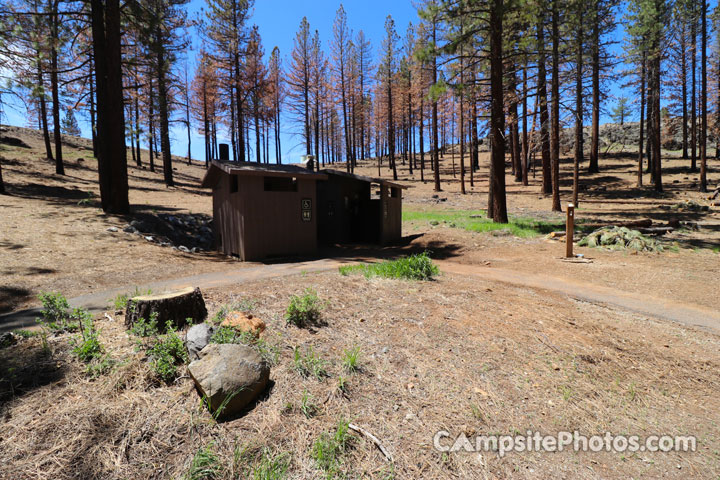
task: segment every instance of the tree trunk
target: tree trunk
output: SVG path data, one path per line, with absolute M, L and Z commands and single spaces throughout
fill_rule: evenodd
M 573 204 L 578 208 L 579 182 L 579 166 L 583 158 L 583 99 L 582 95 L 583 77 L 583 27 L 582 4 L 580 4 L 578 11 L 579 16 L 576 49 L 576 81 L 575 92 L 576 96 L 575 119 L 575 147 L 573 177 Z
M 52 25 L 51 52 L 51 86 L 53 107 L 52 107 L 54 131 L 56 175 L 65 175 L 62 151 L 62 142 L 60 112 L 59 86 L 58 71 L 58 54 L 56 44 L 59 40 L 58 27 L 59 29 L 58 6 L 57 0 L 52 3 L 51 27 Z
M 44 82 L 41 67 L 38 61 L 37 73 L 38 83 L 40 90 L 39 101 L 41 124 L 42 124 L 43 136 L 46 152 L 47 159 L 54 160 L 54 156 L 52 150 L 47 119 L 47 111 L 44 88 Z
M 683 138 L 682 143 L 682 159 L 688 159 L 688 130 L 687 126 L 688 120 L 687 97 L 687 34 L 685 19 L 681 20 L 680 44 L 681 66 L 680 72 L 682 93 L 682 119 L 683 117 L 682 134 Z
M 540 16 L 537 27 L 538 52 L 538 93 L 539 99 L 541 152 L 542 156 L 542 193 L 547 194 L 552 194 L 551 165 L 551 152 L 548 133 L 548 129 L 549 117 L 547 105 L 546 76 L 546 62 L 544 38 L 544 18 Z
M 691 49 L 690 47 L 691 59 L 691 171 L 697 171 L 697 113 L 696 85 L 697 55 L 697 21 L 695 17 L 695 2 L 692 2 L 691 39 Z
M 168 90 L 166 81 L 165 50 L 163 46 L 160 31 L 156 31 L 156 41 L 158 46 L 157 57 L 157 72 L 156 72 L 158 84 L 158 102 L 161 142 L 161 151 L 163 166 L 163 172 L 165 184 L 169 187 L 174 186 L 173 172 L 169 131 Z
M 700 140 L 700 191 L 707 192 L 707 65 L 707 19 L 707 8 L 705 0 L 702 1 L 701 8 L 701 97 L 701 117 Z
M 424 138 L 424 95 L 421 95 L 420 102 L 419 117 L 419 139 L 420 161 L 420 171 L 421 181 L 425 183 L 424 173 L 425 169 Z
M 640 86 L 640 113 L 639 136 L 639 142 L 637 182 L 638 187 L 643 187 L 643 163 L 644 141 L 644 130 L 645 120 L 644 116 L 645 112 L 646 94 L 646 87 L 645 83 L 646 79 L 646 53 L 643 52 L 641 65 Z
M 599 173 L 599 131 L 600 109 L 600 35 L 600 23 L 599 0 L 593 2 L 594 13 L 592 39 L 592 116 L 591 139 L 588 173 Z
M 551 86 L 552 94 L 552 111 L 551 146 L 552 191 L 552 211 L 561 211 L 559 177 L 559 137 L 560 133 L 559 110 L 560 97 L 559 96 L 559 44 L 560 40 L 559 27 L 559 21 L 558 0 L 552 0 L 552 82 Z
M 127 166 L 124 117 L 121 50 L 120 9 L 119 0 L 91 0 L 91 18 L 96 75 L 98 115 L 98 170 L 102 209 L 107 213 L 124 214 L 129 213 Z
M 503 96 L 503 22 L 504 9 L 503 0 L 492 0 L 490 6 L 490 55 L 491 111 L 490 127 L 491 135 L 491 167 L 490 178 L 491 190 L 488 208 L 492 213 L 492 220 L 497 223 L 508 223 L 505 186 L 505 143 L 503 137 L 505 118 L 504 119 Z
M 432 136 L 433 152 L 432 152 L 434 175 L 434 191 L 439 192 L 441 191 L 439 168 L 439 157 L 438 134 L 438 122 L 437 99 L 433 98 L 432 103 Z M 433 84 L 437 83 L 437 59 L 436 55 L 433 55 L 432 71 L 433 77 Z M 434 17 L 432 27 L 433 45 L 437 45 L 436 31 L 437 29 L 436 20 Z

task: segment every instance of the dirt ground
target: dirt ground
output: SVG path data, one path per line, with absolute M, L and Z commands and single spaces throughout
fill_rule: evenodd
M 0 440 L 0 478 L 181 478 L 197 450 L 211 444 L 227 471 L 219 478 L 245 478 L 264 447 L 277 454 L 289 452 L 292 458 L 289 478 L 322 478 L 310 452 L 322 432 L 332 432 L 340 418 L 354 422 L 374 434 L 395 458 L 393 468 L 368 439 L 355 435 L 341 461 L 348 478 L 714 478 L 720 471 L 718 448 L 720 340 L 716 335 L 565 298 L 450 274 L 430 282 L 373 279 L 328 272 L 254 283 L 205 294 L 211 315 L 225 302 L 240 300 L 252 304 L 253 313 L 268 322 L 266 340 L 280 349 L 280 359 L 271 372 L 272 389 L 242 417 L 216 425 L 204 409 L 187 376 L 169 386 L 156 387 L 148 377 L 146 365 L 123 330 L 121 319 L 99 321 L 102 343 L 112 346 L 110 354 L 128 363 L 113 374 L 92 381 L 82 376 L 82 367 L 67 354 L 67 336 L 50 339 L 56 354 L 38 359 L 39 340 L 34 338 L 0 353 L 11 365 L 34 365 L 34 383 L 16 386 L 13 398 L 3 405 L 3 436 Z M 697 435 L 699 449 L 693 453 L 615 453 L 607 452 L 511 453 L 500 459 L 495 453 L 440 453 L 433 448 L 433 435 L 442 429 L 454 435 L 549 433 L 577 430 L 584 434 Z M 290 295 L 299 293 L 311 285 L 327 305 L 323 318 L 326 324 L 310 330 L 285 325 L 283 314 Z M 321 381 L 301 378 L 291 367 L 294 347 L 311 348 L 327 363 L 328 377 Z M 340 366 L 344 350 L 359 346 L 361 372 L 349 375 Z M 317 415 L 308 419 L 299 410 L 305 393 L 317 407 Z M 347 395 L 337 393 L 338 376 L 346 377 Z M 252 453 L 238 462 L 235 449 Z M 19 366 L 14 379 L 19 384 L 23 377 Z
M 211 315 L 226 303 L 241 299 L 269 324 L 265 339 L 281 352 L 271 374 L 274 386 L 243 416 L 218 425 L 205 411 L 187 375 L 168 386 L 153 381 L 147 363 L 114 311 L 96 321 L 108 353 L 121 363 L 112 373 L 90 380 L 69 350 L 68 334 L 49 338 L 51 354 L 44 353 L 38 336 L 0 350 L 0 479 L 85 478 L 182 478 L 198 448 L 210 446 L 225 469 L 219 478 L 248 478 L 263 449 L 291 456 L 289 478 L 322 478 L 310 452 L 321 432 L 332 432 L 339 419 L 346 419 L 372 432 L 395 457 L 392 466 L 367 438 L 355 434 L 341 461 L 346 478 L 717 478 L 720 473 L 720 395 L 720 336 L 712 332 L 568 298 L 563 295 L 448 272 L 430 283 L 345 277 L 334 271 L 298 275 L 203 291 Z M 87 149 L 66 148 L 68 176 L 56 177 L 53 165 L 42 158 L 39 138 L 13 129 L 4 135 L 21 137 L 31 148 L 1 146 L 3 173 L 10 196 L 0 196 L 0 313 L 35 304 L 38 291 L 60 291 L 68 297 L 114 287 L 246 266 L 213 253 L 187 254 L 121 231 L 133 217 L 104 216 L 88 190 L 97 194 L 95 163 Z M 578 248 L 592 263 L 563 263 L 564 244 L 541 236 L 527 239 L 472 232 L 426 222 L 405 222 L 406 245 L 375 252 L 383 256 L 428 248 L 437 259 L 559 277 L 712 308 L 720 306 L 715 293 L 720 259 L 720 216 L 712 205 L 708 212 L 671 212 L 660 207 L 691 199 L 706 206 L 712 203 L 692 188 L 697 176 L 683 170 L 688 161 L 665 158 L 667 193 L 660 195 L 633 187 L 635 167 L 630 158 L 601 159 L 601 174 L 584 177 L 578 218 L 597 223 L 648 217 L 663 224 L 672 218 L 699 223 L 700 230 L 672 233 L 667 240 L 680 248 L 659 254 L 635 254 Z M 549 433 L 578 430 L 581 434 L 695 435 L 699 449 L 692 453 L 535 452 L 507 454 L 443 453 L 433 449 L 433 435 L 442 429 L 454 435 Z M 176 162 L 177 188 L 166 189 L 159 173 L 130 167 L 131 195 L 135 215 L 210 214 L 211 196 L 197 186 L 204 167 Z M 405 211 L 462 211 L 484 209 L 487 198 L 486 157 L 470 194 L 460 195 L 458 181 L 449 181 L 452 157 L 443 162 L 443 191 L 433 198 L 432 186 L 401 168 Z M 562 221 L 562 215 L 550 213 L 550 198 L 540 194 L 540 174 L 525 188 L 508 175 L 510 215 Z M 290 296 L 313 286 L 326 304 L 324 325 L 310 330 L 287 326 L 282 316 Z M 292 368 L 293 347 L 311 348 L 328 363 L 328 379 L 302 379 Z M 349 375 L 340 367 L 343 351 L 356 345 L 361 351 L 361 372 Z M 307 418 L 298 411 L 305 393 L 318 406 L 316 416 Z M 361 165 L 357 173 L 377 175 L 374 163 Z M 347 378 L 347 394 L 337 391 L 338 376 Z M 711 186 L 719 179 L 717 166 L 711 161 Z M 563 204 L 568 201 L 570 184 L 563 184 Z M 564 179 L 571 164 L 563 163 Z

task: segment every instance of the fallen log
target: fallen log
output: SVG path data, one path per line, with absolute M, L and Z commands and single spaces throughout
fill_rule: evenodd
M 181 328 L 190 323 L 194 324 L 204 321 L 207 316 L 207 312 L 204 300 L 199 288 L 188 287 L 182 290 L 151 295 L 138 296 L 128 300 L 125 316 L 126 327 L 130 328 L 140 319 L 150 320 L 151 316 L 156 315 L 157 323 L 160 330 L 164 331 L 168 322 L 175 328 Z

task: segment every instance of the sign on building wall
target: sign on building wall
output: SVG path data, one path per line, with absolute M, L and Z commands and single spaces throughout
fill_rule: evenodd
M 306 198 L 301 200 L 301 215 L 302 221 L 307 222 L 312 221 L 312 199 Z

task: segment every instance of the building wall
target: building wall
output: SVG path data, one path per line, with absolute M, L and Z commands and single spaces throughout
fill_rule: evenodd
M 297 191 L 265 191 L 265 177 L 259 175 L 245 176 L 238 176 L 238 192 L 230 193 L 231 176 L 224 174 L 214 192 L 214 208 L 216 228 L 221 236 L 221 251 L 229 255 L 238 255 L 243 261 L 256 260 L 276 256 L 311 254 L 317 252 L 317 213 L 315 180 L 297 178 Z M 310 200 L 310 221 L 303 221 L 302 210 L 303 200 Z
M 399 241 L 402 237 L 402 189 L 394 187 L 392 188 L 386 185 L 382 185 L 381 188 L 381 220 L 382 226 L 381 243 L 385 244 Z

